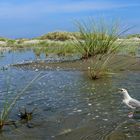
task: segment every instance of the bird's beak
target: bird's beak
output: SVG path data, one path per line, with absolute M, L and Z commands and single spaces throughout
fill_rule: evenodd
M 118 88 L 118 92 L 121 92 L 121 88 Z
M 121 88 L 117 88 L 113 90 L 115 92 L 113 93 L 117 93 L 121 92 Z

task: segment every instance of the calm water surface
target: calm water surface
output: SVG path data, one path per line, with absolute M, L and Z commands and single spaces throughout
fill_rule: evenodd
M 14 128 L 14 126 L 6 126 L 3 131 L 0 135 L 0 140 L 12 140 L 10 139 L 19 140 L 87 140 L 100 140 L 104 139 L 109 140 L 140 140 L 140 124 L 139 120 L 130 119 L 127 115 L 130 110 L 122 104 L 122 97 L 118 94 L 116 90 L 118 87 L 122 87 L 127 88 L 133 97 L 140 99 L 140 72 L 131 71 L 127 71 L 115 74 L 113 77 L 109 78 L 102 79 L 94 81 L 91 81 L 83 71 L 75 71 L 55 70 L 49 71 L 43 69 L 41 75 L 45 75 L 43 78 L 33 83 L 32 85 L 18 101 L 10 116 L 10 119 L 15 120 L 19 120 L 18 116 L 18 112 L 19 108 L 26 107 L 29 111 L 36 107 L 33 118 L 30 122 L 31 128 L 27 127 L 27 123 L 21 123 L 20 120 L 17 124 L 17 128 Z M 1 69 L 0 74 L 0 110 L 3 107 L 5 100 L 11 100 L 41 71 L 38 71 L 14 68 L 9 66 L 7 69 Z M 0 59 L 0 63 L 1 67 L 2 67 L 8 64 L 13 64 L 24 60 L 33 61 L 37 59 L 31 50 L 26 52 L 14 52 L 9 54 L 6 52 Z

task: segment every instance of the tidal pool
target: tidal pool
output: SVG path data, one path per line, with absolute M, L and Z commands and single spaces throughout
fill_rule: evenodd
M 86 72 L 81 70 L 57 69 L 52 70 L 42 69 L 35 70 L 30 68 L 30 69 L 14 67 L 9 66 L 6 70 L 1 69 L 0 74 L 0 110 L 3 107 L 5 100 L 11 101 L 41 70 L 42 79 L 35 81 L 32 85 L 23 95 L 18 101 L 16 105 L 10 115 L 10 119 L 15 120 L 19 120 L 18 116 L 19 108 L 25 107 L 29 110 L 36 109 L 33 115 L 33 119 L 29 122 L 32 127 L 27 127 L 27 124 L 22 122 L 18 121 L 16 129 L 14 126 L 5 126 L 3 131 L 0 134 L 0 140 L 10 140 L 12 139 L 17 140 L 85 140 L 103 140 L 101 139 L 110 140 L 140 140 L 140 121 L 128 118 L 128 112 L 132 111 L 126 107 L 126 106 L 122 104 L 122 99 L 121 95 L 117 92 L 117 88 L 122 87 L 127 88 L 131 95 L 136 98 L 140 100 L 140 72 L 131 70 L 118 72 L 111 77 L 101 79 L 94 81 L 90 80 L 87 76 Z M 0 60 L 0 64 L 3 66 L 7 65 L 10 61 L 12 65 L 15 62 L 11 62 L 9 55 L 5 55 Z M 32 61 L 35 60 L 34 53 L 32 56 L 30 51 L 28 52 L 24 51 L 21 56 L 25 56 L 24 53 L 30 53 L 27 58 L 33 58 Z M 18 62 L 26 60 L 16 55 Z

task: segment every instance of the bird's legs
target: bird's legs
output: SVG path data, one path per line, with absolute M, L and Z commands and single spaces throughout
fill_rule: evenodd
M 129 118 L 132 118 L 134 113 L 133 112 L 129 112 L 128 115 Z
M 135 112 L 135 109 L 132 110 L 132 111 L 128 113 L 128 117 L 131 118 L 132 118 Z

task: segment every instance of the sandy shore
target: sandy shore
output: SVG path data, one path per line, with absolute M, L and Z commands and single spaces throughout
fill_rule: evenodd
M 92 66 L 93 58 L 86 60 L 78 60 L 74 61 L 58 62 L 49 63 L 45 61 L 33 62 L 12 65 L 13 67 L 20 68 L 26 70 L 58 70 L 76 70 L 85 71 L 89 70 L 87 68 Z M 108 68 L 110 68 L 114 71 L 119 71 L 132 70 L 139 71 L 140 69 L 140 58 L 133 57 L 129 56 L 122 56 L 116 55 L 108 65 Z

